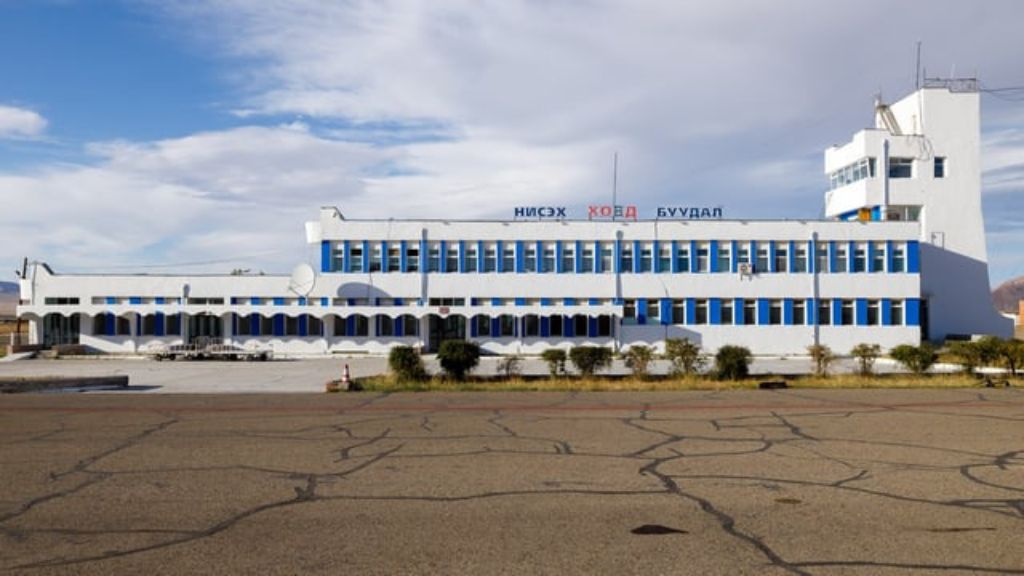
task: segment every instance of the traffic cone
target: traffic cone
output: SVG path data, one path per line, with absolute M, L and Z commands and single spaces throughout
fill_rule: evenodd
M 349 365 L 345 363 L 341 380 L 341 384 L 343 389 L 348 390 L 350 386 L 350 374 Z

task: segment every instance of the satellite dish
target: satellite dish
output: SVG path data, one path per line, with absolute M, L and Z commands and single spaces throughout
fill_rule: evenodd
M 293 269 L 290 279 L 288 289 L 293 292 L 302 297 L 307 297 L 312 291 L 315 285 L 316 279 L 316 274 L 312 267 L 308 264 L 300 264 Z

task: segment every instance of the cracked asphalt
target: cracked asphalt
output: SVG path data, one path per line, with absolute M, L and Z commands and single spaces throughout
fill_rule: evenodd
M 1024 574 L 1024 394 L 1020 390 L 807 390 L 651 393 L 455 393 L 316 395 L 13 395 L 0 398 L 0 572 L 32 574 L 314 574 L 319 573 L 400 574 Z

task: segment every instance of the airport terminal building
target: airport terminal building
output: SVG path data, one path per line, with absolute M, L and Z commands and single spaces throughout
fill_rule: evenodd
M 270 347 L 278 354 L 385 353 L 392 345 L 415 345 L 432 352 L 445 339 L 472 339 L 488 352 L 533 354 L 554 346 L 602 345 L 621 349 L 637 343 L 661 346 L 666 338 L 689 338 L 710 351 L 727 344 L 748 346 L 755 354 L 803 354 L 808 346 L 819 342 L 843 354 L 859 343 L 876 343 L 885 348 L 955 335 L 1010 334 L 1013 326 L 991 307 L 980 195 L 980 100 L 974 82 L 943 82 L 927 86 L 890 106 L 877 104 L 875 127 L 857 132 L 849 143 L 825 151 L 826 220 L 724 220 L 714 208 L 658 207 L 649 214 L 633 206 L 592 206 L 575 220 L 564 207 L 523 207 L 508 221 L 346 219 L 336 207 L 325 208 L 306 227 L 307 240 L 320 248 L 315 270 L 300 266 L 292 276 L 57 275 L 44 264 L 33 264 L 22 279 L 19 317 L 30 322 L 33 342 L 46 345 L 79 344 L 108 353 L 139 353 L 204 337 L 241 347 Z

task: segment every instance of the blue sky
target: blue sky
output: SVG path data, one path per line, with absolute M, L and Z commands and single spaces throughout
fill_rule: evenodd
M 721 3 L 476 1 L 355 0 L 347 2 L 236 0 L 163 2 L 0 1 L 0 192 L 9 207 L 0 216 L 0 230 L 19 241 L 0 244 L 0 260 L 41 259 L 60 270 L 146 270 L 147 264 L 219 272 L 238 267 L 282 271 L 316 256 L 303 242 L 302 224 L 323 204 L 338 205 L 348 217 L 510 217 L 513 205 L 564 204 L 584 216 L 583 206 L 608 196 L 612 153 L 620 155 L 620 196 L 650 211 L 659 205 L 723 205 L 729 218 L 813 218 L 822 215 L 822 150 L 870 124 L 874 93 L 895 99 L 912 89 L 915 41 L 922 40 L 928 73 L 978 74 L 987 87 L 1024 85 L 1018 58 L 1024 46 L 1016 24 L 1024 20 L 1024 4 L 1017 2 L 836 2 L 735 0 Z M 983 97 L 985 155 L 999 160 L 986 175 L 985 206 L 993 282 L 1024 274 L 1024 196 L 1024 103 Z

